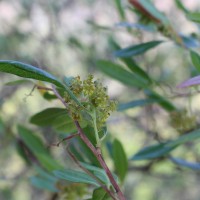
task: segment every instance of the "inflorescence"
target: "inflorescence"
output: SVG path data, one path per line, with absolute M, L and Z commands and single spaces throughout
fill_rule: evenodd
M 96 81 L 92 80 L 94 79 L 93 75 L 90 74 L 86 79 L 82 81 L 79 76 L 76 77 L 72 79 L 70 86 L 70 88 L 73 93 L 83 106 L 83 107 L 77 104 L 74 100 L 70 98 L 69 94 L 65 94 L 65 100 L 68 105 L 70 114 L 74 120 L 81 120 L 83 111 L 85 111 L 92 116 L 95 111 L 96 126 L 97 125 L 98 130 L 105 125 L 107 118 L 111 115 L 109 114 L 115 110 L 116 110 L 116 101 L 112 100 L 110 100 L 108 95 L 107 92 L 107 88 L 102 85 L 98 80 Z

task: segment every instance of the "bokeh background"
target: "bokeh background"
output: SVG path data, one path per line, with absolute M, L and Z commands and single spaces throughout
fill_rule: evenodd
M 116 99 L 119 103 L 123 103 L 142 98 L 144 94 L 105 75 L 96 66 L 96 60 L 101 59 L 107 59 L 114 60 L 113 51 L 109 41 L 114 40 L 123 47 L 151 40 L 167 39 L 160 34 L 132 28 L 130 33 L 125 27 L 117 25 L 122 20 L 116 8 L 115 0 L 109 1 L 103 0 L 99 1 L 85 0 L 80 1 L 64 0 L 57 1 L 49 0 L 45 1 L 39 0 L 32 1 L 28 0 L 0 0 L 0 60 L 17 60 L 37 66 L 59 77 L 80 75 L 84 78 L 89 73 L 93 73 L 96 79 L 101 79 L 108 89 L 111 98 Z M 18 77 L 1 73 L 0 78 L 0 200 L 28 200 L 51 199 L 52 195 L 47 191 L 37 189 L 31 185 L 29 179 L 35 172 L 27 166 L 16 151 L 16 123 L 27 124 L 39 133 L 43 132 L 47 144 L 58 140 L 53 131 L 46 129 L 42 131 L 29 124 L 29 117 L 42 109 L 53 106 L 62 106 L 57 102 L 49 102 L 44 100 L 39 92 L 35 91 L 32 96 L 27 96 L 31 91 L 32 85 L 28 84 L 17 86 L 8 86 L 4 85 L 11 80 L 18 80 Z M 123 188 L 128 199 L 143 200 L 169 200 L 173 199 L 188 200 L 196 200 L 200 199 L 199 180 L 200 176 L 199 172 L 188 169 L 183 169 L 177 166 L 169 160 L 161 160 L 149 169 L 141 167 L 146 165 L 146 161 L 130 162 L 129 169 Z M 127 157 L 130 157 L 143 147 L 154 143 L 156 133 L 163 139 L 173 139 L 180 135 L 174 127 L 170 125 L 169 114 L 157 106 L 147 106 L 130 109 L 123 112 L 115 112 L 108 120 L 109 134 L 111 138 L 118 138 L 124 146 Z M 199 94 L 192 97 L 175 98 L 176 92 L 181 92 L 176 87 L 180 82 L 188 78 L 190 74 L 195 73 L 187 52 L 172 42 L 167 42 L 148 52 L 143 56 L 136 59 L 155 79 L 163 82 L 164 86 L 157 91 L 172 99 L 175 104 L 184 109 L 199 120 L 198 114 L 200 110 L 199 105 Z M 160 11 L 164 12 L 177 32 L 183 35 L 190 35 L 199 31 L 199 26 L 187 20 L 183 13 L 178 9 L 173 0 L 162 1 L 153 0 L 154 4 Z M 197 142 L 191 145 L 178 148 L 173 154 L 191 161 L 199 161 L 200 149 Z M 132 12 L 128 1 L 121 0 L 128 22 L 137 22 L 137 15 Z M 200 2 L 196 0 L 183 0 L 182 2 L 188 10 L 194 11 L 200 9 Z M 63 148 L 52 150 L 59 160 L 66 159 Z M 108 165 L 112 168 L 112 162 L 107 158 Z M 198 45 L 198 40 L 193 43 Z

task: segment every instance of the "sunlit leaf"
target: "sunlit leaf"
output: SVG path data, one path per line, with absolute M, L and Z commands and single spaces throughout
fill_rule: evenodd
M 23 84 L 27 83 L 25 84 L 30 83 L 34 83 L 32 81 L 25 79 L 20 79 L 22 80 L 11 81 L 4 84 L 7 86 L 14 86 Z
M 113 53 L 117 57 L 130 57 L 145 53 L 147 51 L 157 46 L 163 42 L 164 41 L 151 41 L 149 42 L 143 43 L 127 47 L 123 49 L 119 50 Z
M 27 78 L 44 81 L 47 82 L 52 83 L 59 87 L 63 88 L 64 86 L 58 79 L 51 74 L 43 70 L 28 64 L 22 63 L 17 61 L 5 60 L 1 60 L 0 63 L 0 72 L 3 72 L 13 74 L 22 77 Z

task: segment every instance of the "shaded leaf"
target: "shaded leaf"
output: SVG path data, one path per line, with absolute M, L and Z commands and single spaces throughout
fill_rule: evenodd
M 176 6 L 182 11 L 187 14 L 189 11 L 188 11 L 180 0 L 175 0 Z
M 182 167 L 191 168 L 189 169 L 196 170 L 200 170 L 200 163 L 191 162 L 178 158 L 170 157 L 169 159 L 174 163 Z
M 30 118 L 30 122 L 33 124 L 41 126 L 51 125 L 55 120 L 57 117 L 62 116 L 67 117 L 65 118 L 69 117 L 66 109 L 60 108 L 48 108 L 34 115 Z
M 67 170 L 56 170 L 53 172 L 56 177 L 60 179 L 66 180 L 72 182 L 84 183 L 91 184 L 96 186 L 100 186 L 99 185 L 96 181 L 96 180 L 91 177 L 87 174 L 83 172 L 78 171 L 69 169 L 65 169 Z
M 158 98 L 157 100 L 155 99 L 141 99 L 139 100 L 135 100 L 127 103 L 123 103 L 118 105 L 118 109 L 116 110 L 121 111 L 128 109 L 133 108 L 140 106 L 144 106 L 154 103 L 159 102 Z
M 164 156 L 165 155 L 166 155 L 176 147 L 177 146 L 166 146 L 166 143 L 161 143 L 163 144 L 158 144 L 146 147 L 142 149 L 131 158 L 131 160 L 139 160 L 152 159 Z
M 99 187 L 100 188 L 96 188 L 93 192 L 93 195 L 91 200 L 111 200 L 111 198 L 106 192 L 103 188 Z
M 149 82 L 145 81 L 138 76 L 124 69 L 118 64 L 113 63 L 109 61 L 101 60 L 96 63 L 98 68 L 106 74 L 111 77 L 125 84 L 130 86 L 141 87 L 146 87 L 148 83 Z
M 145 90 L 145 94 L 150 98 L 148 99 L 156 100 L 154 101 L 159 102 L 157 103 L 167 111 L 169 112 L 177 110 L 176 109 L 176 107 L 169 101 L 155 92 L 151 90 Z
M 125 19 L 125 15 L 124 8 L 123 9 L 121 0 L 115 0 L 115 3 L 119 14 L 121 19 Z
M 34 83 L 32 81 L 24 79 L 20 79 L 22 80 L 11 81 L 4 84 L 7 86 L 14 86 L 23 84 L 28 83 Z
M 197 52 L 191 51 L 190 52 L 191 59 L 193 64 L 200 73 L 200 58 L 199 54 L 195 53 Z
M 35 80 L 39 80 L 47 82 L 52 83 L 59 87 L 64 88 L 64 85 L 55 77 L 51 74 L 43 70 L 28 64 L 22 63 L 17 61 L 5 60 L 1 60 L 0 63 L 0 72 L 4 72 L 16 75 L 21 77 L 35 79 Z
M 41 177 L 35 176 L 33 177 L 31 177 L 30 180 L 31 184 L 40 189 L 45 189 L 52 192 L 58 192 L 58 190 L 55 185 L 55 183 L 50 181 L 47 179 Z
M 151 1 L 147 0 L 140 0 L 139 3 L 153 16 L 157 19 L 159 19 L 162 23 L 163 24 L 168 24 L 169 22 L 165 15 L 163 14 L 159 11 L 155 7 Z
M 118 174 L 121 181 L 123 182 L 124 179 L 126 175 L 128 168 L 128 162 L 127 157 L 125 153 L 124 149 L 120 141 L 116 139 L 115 139 L 113 143 L 113 145 L 112 149 L 114 165 L 117 173 Z
M 145 53 L 147 51 L 157 46 L 163 42 L 164 41 L 151 41 L 149 42 L 143 43 L 127 47 L 123 49 L 119 50 L 113 53 L 117 57 L 130 57 Z

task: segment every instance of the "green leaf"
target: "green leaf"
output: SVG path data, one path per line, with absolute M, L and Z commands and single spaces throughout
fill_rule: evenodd
M 68 114 L 66 109 L 61 108 L 57 108 L 56 107 L 52 108 L 48 108 L 34 115 L 30 118 L 30 122 L 33 124 L 40 126 L 43 126 L 52 125 L 52 124 L 55 120 L 57 118 L 60 116 L 65 116 L 63 117 L 69 118 Z
M 50 171 L 57 169 L 61 169 L 62 168 L 61 165 L 56 162 L 51 156 L 47 150 L 47 149 L 43 143 L 42 142 L 40 138 L 34 134 L 33 133 L 33 132 L 26 128 L 20 125 L 18 125 L 18 132 L 21 138 L 26 145 L 36 157 L 39 160 L 43 167 Z
M 147 87 L 148 82 L 143 79 L 142 79 L 138 76 L 124 69 L 118 64 L 113 63 L 109 61 L 101 60 L 96 63 L 98 68 L 106 74 L 111 77 L 127 85 L 132 86 L 139 87 L 143 87 L 141 88 Z
M 192 61 L 193 64 L 200 73 L 200 58 L 199 54 L 195 53 L 197 52 L 191 51 L 190 50 L 190 54 Z
M 83 172 L 79 171 L 71 170 L 72 169 L 68 169 L 64 170 L 56 170 L 53 172 L 56 177 L 60 179 L 66 180 L 72 182 L 84 183 L 91 184 L 96 186 L 100 186 L 99 185 L 96 181 L 96 180 L 91 177 L 87 174 Z
M 165 155 L 166 155 L 176 147 L 177 146 L 167 146 L 166 143 L 161 143 L 163 144 L 158 144 L 147 147 L 146 147 L 142 149 L 131 158 L 131 160 L 140 160 L 153 159 L 164 156 Z
M 187 16 L 188 19 L 198 23 L 200 23 L 200 12 L 196 12 L 194 13 L 188 13 Z
M 177 110 L 176 109 L 176 107 L 170 102 L 166 99 L 155 92 L 151 90 L 145 90 L 145 94 L 150 98 L 148 99 L 156 100 L 154 101 L 159 102 L 157 103 L 167 111 L 169 112 Z
M 145 53 L 147 51 L 157 46 L 163 42 L 164 41 L 152 41 L 144 43 L 143 43 L 136 45 L 130 46 L 120 50 L 114 52 L 114 55 L 117 57 L 130 57 Z
M 104 183 L 105 183 L 105 185 L 109 187 L 111 184 L 104 170 L 100 168 L 86 163 L 80 162 L 82 166 L 91 172 L 97 177 Z
M 176 6 L 182 11 L 187 14 L 188 13 L 190 12 L 188 11 L 180 0 L 175 0 Z
M 153 99 L 141 99 L 139 100 L 135 100 L 127 103 L 123 103 L 118 105 L 118 109 L 116 110 L 121 111 L 126 110 L 132 108 L 134 108 L 140 106 L 144 106 L 154 103 L 159 102 L 159 100 Z
M 126 175 L 128 168 L 128 162 L 127 157 L 125 153 L 124 149 L 120 141 L 116 139 L 115 139 L 113 143 L 112 151 L 113 155 L 114 164 L 116 171 L 119 176 L 120 180 L 123 182 L 124 179 Z
M 31 177 L 30 180 L 31 184 L 40 189 L 45 189 L 52 192 L 58 192 L 58 190 L 55 185 L 55 183 L 50 181 L 47 179 L 41 177 L 35 176 L 33 177 Z
M 93 192 L 93 195 L 91 200 L 111 200 L 111 198 L 106 192 L 103 188 L 99 187 L 100 188 L 96 188 Z
M 131 58 L 121 57 L 120 60 L 125 63 L 128 68 L 134 73 L 136 74 L 141 78 L 147 81 L 148 82 L 152 82 L 151 78 L 148 75 L 141 67 L 137 65 L 137 63 L 132 59 L 134 58 Z M 119 50 L 121 49 L 119 45 L 112 39 L 109 40 L 109 41 L 114 50 Z
M 178 146 L 187 142 L 195 141 L 198 139 L 200 139 L 200 129 L 196 130 L 186 134 L 186 135 L 181 136 L 175 140 L 164 143 L 154 145 L 147 147 L 141 150 L 132 157 L 131 160 L 139 160 L 152 159 L 164 156 L 166 155 L 173 150 L 178 147 Z
M 39 80 L 55 84 L 57 86 L 63 88 L 65 87 L 58 79 L 51 74 L 43 70 L 28 64 L 22 63 L 17 61 L 5 60 L 1 60 L 0 63 L 0 72 L 4 72 L 16 75 L 21 77 L 35 79 L 35 80 Z
M 7 86 L 14 86 L 23 84 L 27 83 L 25 84 L 30 83 L 34 83 L 32 81 L 25 79 L 20 79 L 22 80 L 11 81 L 4 84 Z
M 163 23 L 161 24 L 167 24 L 165 25 L 169 24 L 169 22 L 165 15 L 163 14 L 159 11 L 155 7 L 151 2 L 150 0 L 140 0 L 139 3 L 153 16 L 158 19 Z
M 121 19 L 124 20 L 125 20 L 125 14 L 123 6 L 122 8 L 122 4 L 121 0 L 115 0 L 115 3 L 119 14 Z
M 77 130 L 76 126 L 75 126 L 74 122 L 71 118 L 71 117 L 63 115 L 62 116 L 58 116 L 53 122 L 52 126 L 58 131 L 71 133 Z M 87 122 L 82 120 L 80 120 L 79 123 L 82 128 L 86 127 L 87 126 Z

